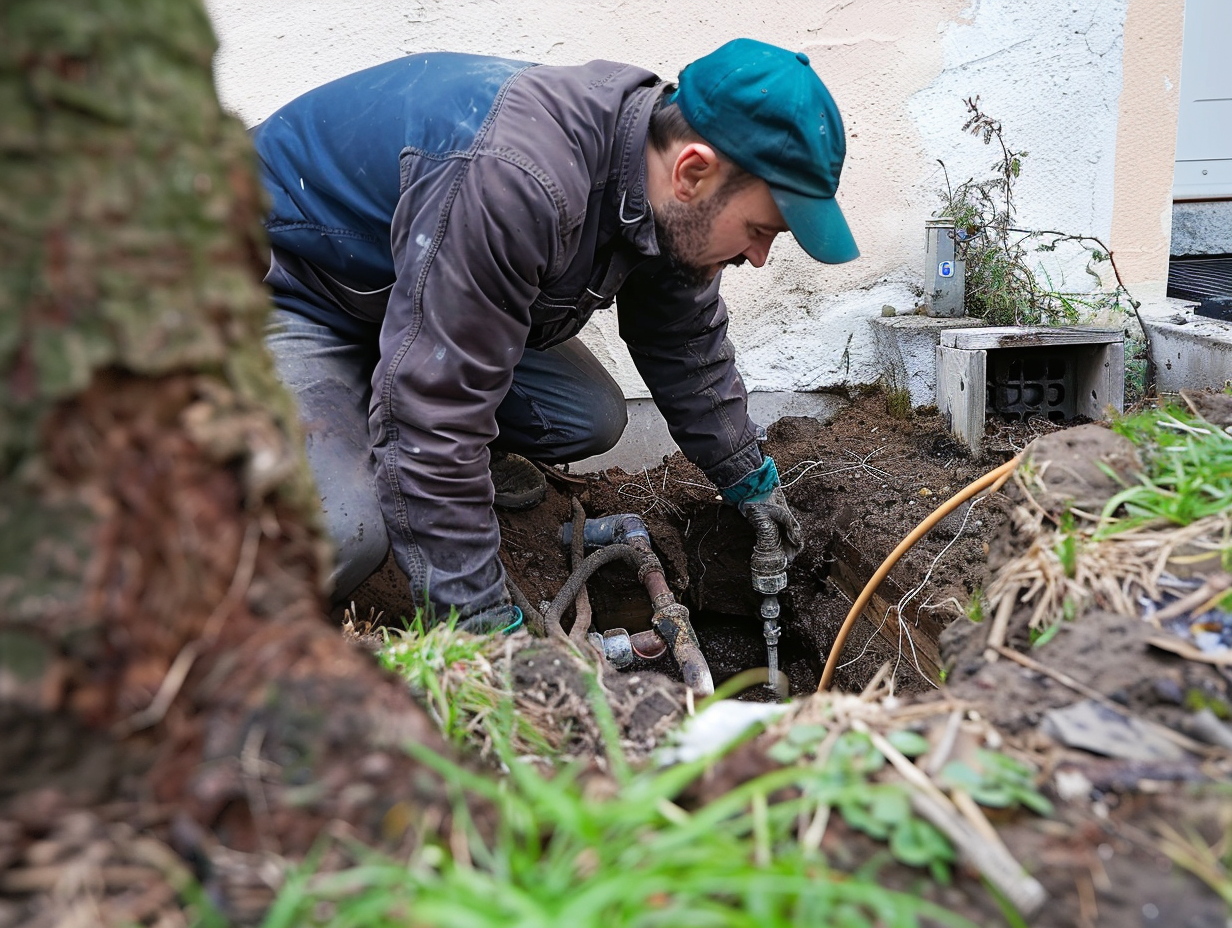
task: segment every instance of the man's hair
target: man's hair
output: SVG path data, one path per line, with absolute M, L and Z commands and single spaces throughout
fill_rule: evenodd
M 651 146 L 658 152 L 664 152 L 675 144 L 702 143 L 715 147 L 694 130 L 677 104 L 668 102 L 675 85 L 668 84 L 656 104 L 649 121 L 648 138 Z M 753 182 L 757 178 L 742 168 L 729 157 L 715 148 L 728 173 L 720 193 L 726 198 L 738 192 Z

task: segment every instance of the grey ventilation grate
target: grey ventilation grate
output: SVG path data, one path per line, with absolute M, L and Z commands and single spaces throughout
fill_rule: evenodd
M 1020 421 L 1037 415 L 1059 423 L 1075 417 L 1073 358 L 1039 349 L 1003 350 L 990 353 L 988 360 L 990 370 L 987 382 L 987 410 L 1012 421 Z

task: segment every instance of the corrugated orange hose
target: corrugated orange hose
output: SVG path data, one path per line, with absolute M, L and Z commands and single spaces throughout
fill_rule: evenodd
M 837 665 L 843 646 L 856 620 L 878 587 L 898 560 L 935 525 L 964 502 L 987 488 L 990 494 L 1000 489 L 1009 478 L 1020 462 L 1022 456 L 1017 456 L 975 481 L 947 500 L 922 521 L 911 533 L 902 540 L 875 572 L 854 603 L 839 631 L 826 662 L 818 688 L 818 693 L 828 689 Z

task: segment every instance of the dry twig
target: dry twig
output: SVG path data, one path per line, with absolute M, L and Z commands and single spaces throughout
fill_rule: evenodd
M 1199 554 L 1184 556 L 1204 559 L 1226 547 L 1226 540 L 1232 533 L 1232 512 L 1223 512 L 1184 526 L 1160 530 L 1159 526 L 1146 526 L 1097 539 L 1084 535 L 1075 539 L 1072 554 L 1063 558 L 1060 534 L 1042 527 L 1042 518 L 1019 506 L 1013 517 L 1019 533 L 1031 540 L 1027 549 L 1006 564 L 988 589 L 989 604 L 1000 610 L 1004 602 L 1034 604 L 1028 623 L 1032 629 L 1043 630 L 1059 622 L 1064 614 L 1067 599 L 1078 612 L 1093 602 L 1114 613 L 1137 618 L 1139 594 L 1158 600 L 1160 577 L 1179 550 L 1195 549 Z
M 579 646 L 585 641 L 592 622 L 592 611 L 586 584 L 580 586 L 575 602 L 575 617 L 569 636 Z M 584 531 L 586 516 L 582 505 L 578 497 L 572 497 L 571 502 L 573 517 L 573 532 L 571 547 L 571 570 L 576 571 L 584 559 Z

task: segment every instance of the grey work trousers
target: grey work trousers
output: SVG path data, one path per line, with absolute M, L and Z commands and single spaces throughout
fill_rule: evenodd
M 391 546 L 376 490 L 368 428 L 372 373 L 378 360 L 377 327 L 349 320 L 340 328 L 319 321 L 343 310 L 322 306 L 322 298 L 288 275 L 271 272 L 275 309 L 270 315 L 265 338 L 280 378 L 296 398 L 306 437 L 307 458 L 321 496 L 326 530 L 336 549 L 332 586 L 334 602 L 341 603 L 383 562 Z M 490 447 L 548 463 L 570 463 L 608 450 L 619 440 L 627 421 L 625 401 L 617 384 L 582 343 L 575 338 L 543 351 L 527 349 L 515 370 L 511 388 L 496 412 L 498 435 Z

